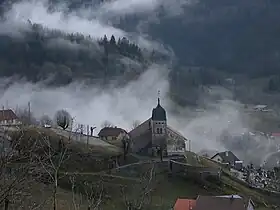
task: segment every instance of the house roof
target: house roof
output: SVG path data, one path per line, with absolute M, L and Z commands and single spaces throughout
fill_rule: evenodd
M 267 107 L 267 105 L 257 105 L 253 108 L 258 109 L 262 109 Z
M 243 199 L 231 197 L 230 198 L 226 197 L 205 196 L 198 196 L 197 200 L 196 201 L 196 206 L 195 210 L 202 210 L 209 209 L 210 206 L 212 208 L 210 209 L 221 210 L 246 210 L 246 208 Z
M 194 208 L 196 204 L 196 200 L 190 199 L 177 199 L 176 203 L 175 204 L 173 209 L 176 210 L 189 210 L 194 209 Z
M 230 198 L 232 197 L 236 199 L 242 199 L 242 197 L 238 195 L 223 195 L 219 196 L 215 196 L 215 197 L 219 197 Z
M 7 120 L 11 120 L 18 119 L 18 117 L 16 115 L 13 110 L 9 109 L 7 110 L 0 110 L 0 121 Z
M 274 137 L 280 137 L 280 132 L 276 133 L 272 133 L 271 135 Z
M 241 161 L 230 151 L 224 151 L 226 152 L 221 152 L 214 155 L 211 159 L 212 159 L 218 155 L 222 158 L 223 162 L 225 162 L 233 164 L 236 162 L 234 161 Z
M 127 133 L 124 129 L 116 127 L 105 127 L 103 128 L 102 128 L 98 134 L 99 137 L 113 136 L 117 136 L 121 133 L 123 132 Z

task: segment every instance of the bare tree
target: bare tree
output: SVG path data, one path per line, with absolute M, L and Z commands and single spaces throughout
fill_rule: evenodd
M 130 147 L 131 143 L 131 139 L 125 135 L 122 139 L 122 144 L 123 152 L 124 160 L 126 160 L 126 157 L 129 152 Z
M 142 123 L 138 120 L 134 120 L 136 121 L 133 121 L 132 125 L 132 129 L 134 129 L 140 125 Z
M 110 122 L 106 120 L 106 121 L 103 122 L 101 126 L 102 128 L 109 127 L 113 127 L 114 125 Z
M 28 184 L 31 180 L 30 177 L 34 170 L 35 162 L 32 155 L 34 151 L 35 144 L 29 146 L 28 150 L 23 153 L 18 152 L 22 142 L 24 141 L 23 136 L 23 132 L 20 132 L 19 135 L 11 136 L 7 134 L 9 133 L 1 129 L 0 134 L 0 169 L 0 206 L 3 205 L 5 209 L 8 209 L 11 203 L 12 202 L 19 201 L 24 195 L 24 190 L 26 190 Z
M 51 118 L 47 115 L 43 115 L 40 120 L 40 124 L 43 126 L 48 125 L 52 125 L 53 123 Z
M 16 113 L 20 121 L 25 125 L 33 124 L 34 126 L 34 124 L 37 125 L 38 123 L 35 117 L 34 116 L 34 115 L 30 110 L 26 109 L 17 109 L 17 112 Z
M 55 143 L 57 142 L 51 141 L 51 139 L 47 137 L 42 137 L 41 145 L 43 149 L 43 154 L 37 156 L 39 162 L 43 170 L 43 171 L 50 180 L 53 186 L 53 210 L 57 210 L 57 200 L 58 180 L 62 178 L 60 175 L 61 169 L 63 164 L 66 160 L 68 158 L 67 153 L 67 148 L 64 144 L 62 139 L 61 138 L 58 144 L 58 148 Z
M 139 184 L 132 189 L 134 190 L 129 190 L 128 186 L 123 186 L 121 190 L 123 197 L 123 201 L 125 206 L 127 210 L 141 210 L 147 208 L 151 203 L 151 194 L 155 187 L 155 164 L 152 164 L 150 169 L 144 173 L 140 180 Z
M 77 208 L 78 210 L 78 206 L 75 198 L 75 194 L 78 194 L 78 191 L 83 194 L 84 194 L 87 200 L 87 210 L 95 210 L 99 209 L 101 204 L 104 193 L 103 183 L 102 178 L 99 182 L 95 183 L 91 183 L 86 181 L 85 180 L 82 184 L 80 189 L 76 189 L 78 188 L 76 185 L 76 178 L 75 176 L 71 176 L 70 179 L 71 184 L 72 184 L 73 204 L 76 210 Z
M 56 112 L 55 117 L 56 121 L 58 126 L 60 127 L 64 130 L 66 130 L 69 126 L 71 122 L 71 115 L 65 110 L 60 110 Z

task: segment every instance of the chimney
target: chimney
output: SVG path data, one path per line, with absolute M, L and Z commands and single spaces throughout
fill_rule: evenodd
M 228 157 L 228 151 L 226 151 L 226 157 Z

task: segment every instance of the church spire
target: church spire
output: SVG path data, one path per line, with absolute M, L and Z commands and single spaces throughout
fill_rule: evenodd
M 152 120 L 157 121 L 166 121 L 166 112 L 164 108 L 160 105 L 160 91 L 158 91 L 158 103 L 156 107 L 152 110 Z
M 160 90 L 158 90 L 158 105 L 160 105 Z

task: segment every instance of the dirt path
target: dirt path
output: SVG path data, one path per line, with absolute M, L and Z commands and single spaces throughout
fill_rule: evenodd
M 134 181 L 138 181 L 140 180 L 139 178 L 135 178 L 120 176 L 109 174 L 104 174 L 104 171 L 100 171 L 102 172 L 65 172 L 62 174 L 69 175 L 82 175 L 95 176 L 99 176 L 108 177 L 121 179 Z

